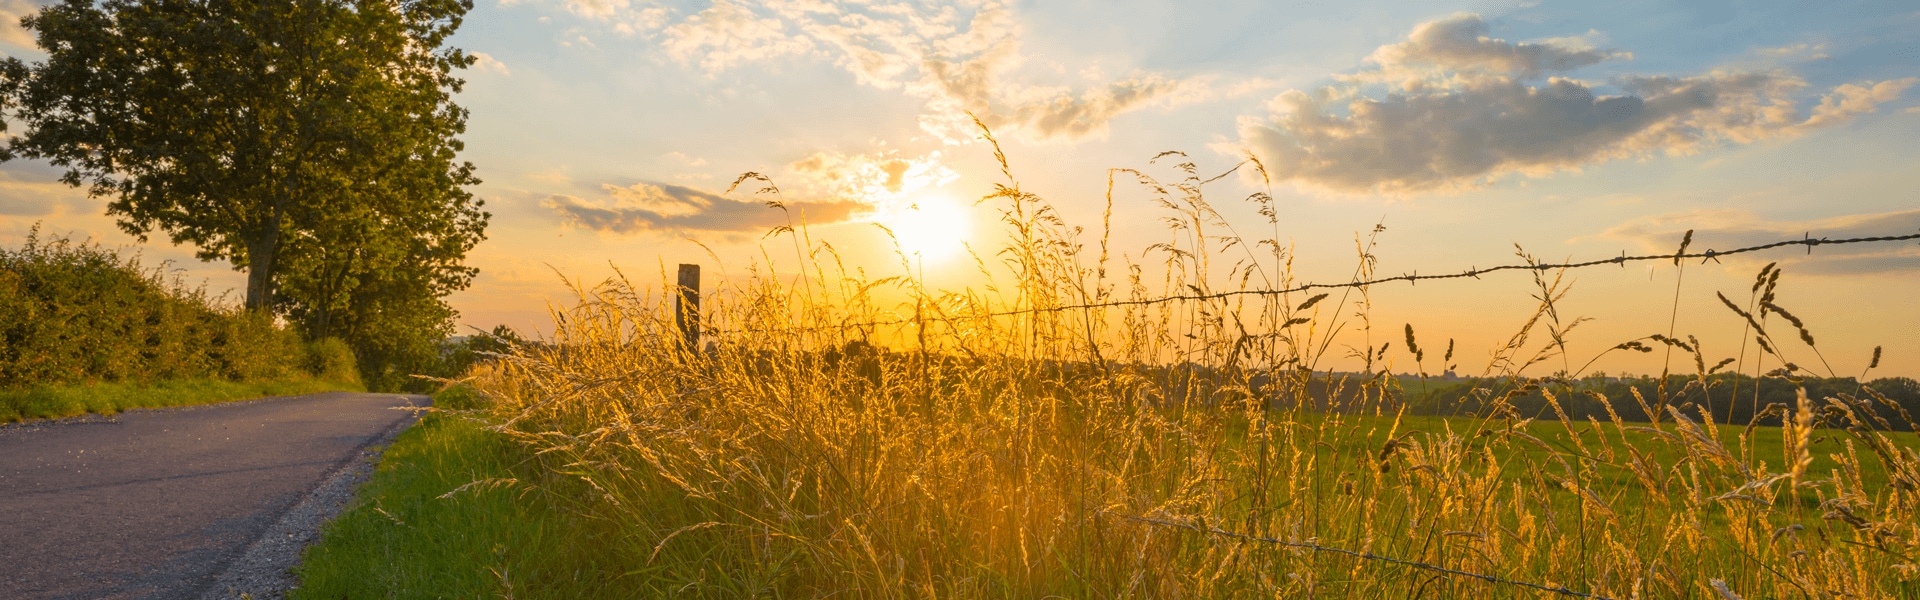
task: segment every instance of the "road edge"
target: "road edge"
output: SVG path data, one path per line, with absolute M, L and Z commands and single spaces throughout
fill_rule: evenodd
M 369 480 L 382 454 L 398 435 L 418 422 L 420 417 L 417 411 L 372 437 L 330 473 L 301 500 L 286 510 L 233 560 L 221 572 L 199 597 L 203 600 L 226 600 L 244 598 L 253 600 L 280 599 L 300 584 L 292 569 L 299 564 L 303 550 L 319 541 L 322 528 L 338 516 L 355 501 L 359 487 Z M 431 407 L 431 397 L 419 396 L 423 401 L 418 407 Z M 408 410 L 397 406 L 394 410 Z

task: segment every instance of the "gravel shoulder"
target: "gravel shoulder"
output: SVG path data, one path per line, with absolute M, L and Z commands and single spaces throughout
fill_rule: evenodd
M 424 396 L 329 393 L 24 423 L 0 427 L 0 598 L 177 598 L 278 597 L 294 583 L 288 571 L 306 545 L 317 539 L 318 527 L 352 500 L 355 486 L 366 478 L 378 449 L 416 420 L 410 408 L 428 405 Z

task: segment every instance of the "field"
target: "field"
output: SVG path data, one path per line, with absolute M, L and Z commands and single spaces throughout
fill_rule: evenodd
M 1124 598 L 1239 597 L 1914 597 L 1920 593 L 1920 442 L 1887 417 L 1896 403 L 1866 384 L 1756 410 L 1761 422 L 1718 424 L 1705 410 L 1736 398 L 1684 334 L 1626 341 L 1615 349 L 1673 348 L 1689 384 L 1611 398 L 1573 373 L 1533 374 L 1559 359 L 1572 326 L 1554 307 L 1567 290 L 1555 269 L 1531 269 L 1541 304 L 1475 383 L 1457 417 L 1410 415 L 1402 378 L 1385 372 L 1386 346 L 1352 351 L 1365 368 L 1340 374 L 1324 368 L 1337 331 L 1371 331 L 1367 286 L 1297 293 L 1280 235 L 1241 241 L 1209 209 L 1199 177 L 1154 184 L 1178 216 L 1160 282 L 1138 265 L 1114 263 L 1103 235 L 1096 248 L 1010 179 L 995 197 L 1013 243 L 994 254 L 993 287 L 937 293 L 908 278 L 874 279 L 838 268 L 832 249 L 809 240 L 804 226 L 783 231 L 811 270 L 797 279 L 755 269 L 752 280 L 703 297 L 704 344 L 683 343 L 671 285 L 641 286 L 621 278 L 581 292 L 578 306 L 556 312 L 553 335 L 480 366 L 464 381 L 483 401 L 436 418 L 476 418 L 512 449 L 495 466 L 421 487 L 448 498 L 412 504 L 424 513 L 384 513 L 396 528 L 476 502 L 539 508 L 538 533 L 489 524 L 537 556 L 447 559 L 447 573 L 487 565 L 486 586 L 513 597 L 561 597 L 583 591 L 641 597 L 863 597 Z M 1802 324 L 1770 306 L 1779 271 L 1767 268 L 1746 303 L 1751 335 L 1775 353 Z M 1375 331 L 1420 364 L 1435 364 L 1411 327 Z M 1562 407 L 1577 396 L 1651 421 L 1573 416 Z M 1224 272 L 1209 264 L 1222 245 L 1259 251 Z M 354 531 L 366 557 L 411 541 Z M 1752 377 L 1799 378 L 1774 362 L 1737 365 Z M 363 508 L 335 532 L 383 525 Z M 317 591 L 337 585 L 314 566 L 303 574 Z M 1540 395 L 1545 412 L 1519 410 L 1511 399 Z M 1363 240 L 1355 280 L 1372 277 Z

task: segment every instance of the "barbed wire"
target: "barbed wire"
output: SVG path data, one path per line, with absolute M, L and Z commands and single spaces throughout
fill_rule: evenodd
M 1710 249 L 1699 252 L 1686 252 L 1684 242 L 1680 251 L 1670 254 L 1644 255 L 1622 255 L 1612 258 L 1579 262 L 1514 264 L 1483 268 L 1472 267 L 1463 271 L 1440 275 L 1420 275 L 1417 270 L 1410 274 L 1342 283 L 1308 283 L 1282 289 L 1252 289 L 1200 294 L 1177 294 L 1158 297 L 1007 310 L 979 314 L 948 316 L 937 318 L 905 318 L 805 327 L 733 330 L 729 329 L 709 329 L 709 333 L 756 333 L 820 331 L 907 324 L 930 320 L 979 319 L 1081 310 L 1151 306 L 1165 303 L 1219 300 L 1245 296 L 1278 296 L 1312 291 L 1362 287 L 1404 281 L 1412 284 L 1422 281 L 1473 278 L 1501 271 L 1535 271 L 1626 264 L 1632 262 L 1702 259 L 1701 263 L 1718 262 L 1721 257 L 1791 246 L 1806 246 L 1809 255 L 1815 246 L 1920 240 L 1920 233 L 1895 236 L 1876 236 L 1836 239 L 1807 237 L 1721 251 Z
M 1493 583 L 1517 586 L 1567 596 L 1600 600 L 1615 600 L 1610 597 L 1572 590 L 1561 586 L 1535 583 L 1503 578 L 1497 576 L 1454 569 L 1430 564 L 1344 549 L 1320 544 L 1316 542 L 1298 542 L 1234 532 L 1208 526 L 1102 511 L 1102 513 L 1128 520 L 1164 527 L 1184 529 L 1203 534 L 1332 554 L 1336 554 L 1437 572 L 1454 576 L 1471 578 Z

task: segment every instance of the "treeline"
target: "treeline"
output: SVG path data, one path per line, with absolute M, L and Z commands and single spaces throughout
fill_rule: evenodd
M 1490 414 L 1500 402 L 1510 404 L 1522 417 L 1557 418 L 1549 392 L 1571 419 L 1582 421 L 1592 418 L 1606 423 L 1616 415 L 1621 421 L 1649 422 L 1649 411 L 1662 414 L 1661 420 L 1671 420 L 1664 412 L 1663 405 L 1681 408 L 1690 418 L 1699 419 L 1703 408 L 1719 424 L 1747 425 L 1758 413 L 1760 426 L 1780 426 L 1780 413 L 1768 411 L 1768 406 L 1781 405 L 1789 412 L 1795 408 L 1801 388 L 1811 400 L 1848 399 L 1861 413 L 1878 417 L 1877 427 L 1909 432 L 1920 419 L 1920 382 L 1906 377 L 1879 378 L 1863 382 L 1854 377 L 1758 377 L 1721 373 L 1702 380 L 1692 375 L 1671 375 L 1663 380 L 1654 376 L 1621 378 L 1593 377 L 1578 380 L 1528 384 L 1494 379 L 1468 379 L 1456 381 L 1402 381 L 1409 408 L 1415 413 L 1442 416 Z
M 151 382 L 188 379 L 263 381 L 314 378 L 345 383 L 357 380 L 354 355 L 340 339 L 303 340 L 297 332 L 277 324 L 270 315 L 226 305 L 164 272 L 94 244 L 61 237 L 42 238 L 36 227 L 19 249 L 0 249 L 0 389 L 98 382 Z

